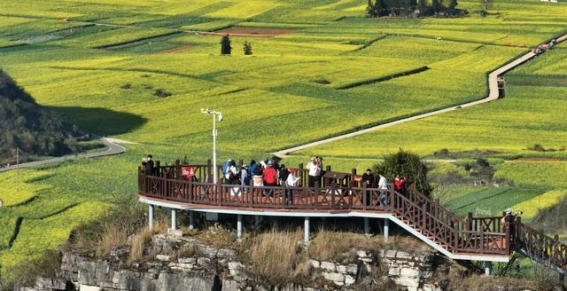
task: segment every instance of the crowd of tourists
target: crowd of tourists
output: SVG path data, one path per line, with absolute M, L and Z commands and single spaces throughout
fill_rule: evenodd
M 289 168 L 284 164 L 280 164 L 281 159 L 274 155 L 273 157 L 259 161 L 252 159 L 249 164 L 243 164 L 239 166 L 233 158 L 227 159 L 222 166 L 222 181 L 224 184 L 245 186 L 280 186 L 291 188 L 299 186 L 301 178 L 297 176 L 296 169 Z M 355 187 L 374 188 L 382 189 L 379 200 L 382 205 L 386 205 L 387 201 L 386 193 L 388 189 L 389 182 L 383 172 L 379 172 L 377 176 L 374 175 L 371 169 L 367 169 L 363 174 L 353 181 Z M 323 158 L 319 156 L 312 156 L 305 169 L 307 172 L 308 180 L 305 186 L 310 187 L 319 187 L 321 185 L 321 180 L 325 172 L 323 165 Z M 406 190 L 407 179 L 399 174 L 396 174 L 393 180 L 393 187 L 395 191 L 400 193 L 405 194 Z M 157 174 L 152 155 L 148 155 L 142 159 L 142 170 L 152 175 Z M 371 191 L 366 191 L 366 197 L 365 201 L 370 201 Z M 182 163 L 187 164 L 187 156 Z

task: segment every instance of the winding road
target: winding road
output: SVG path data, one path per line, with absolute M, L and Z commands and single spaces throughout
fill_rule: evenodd
M 71 155 L 49 159 L 23 163 L 16 165 L 12 165 L 5 167 L 0 167 L 0 172 L 2 172 L 25 167 L 30 167 L 48 164 L 64 162 L 68 160 L 79 158 L 92 158 L 113 155 L 124 153 L 127 149 L 119 143 L 130 143 L 130 142 L 109 138 L 103 137 L 99 139 L 108 147 L 105 151 L 89 153 L 83 154 Z

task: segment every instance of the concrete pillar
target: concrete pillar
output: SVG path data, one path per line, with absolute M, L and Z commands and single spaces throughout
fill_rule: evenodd
M 149 205 L 148 214 L 148 225 L 151 230 L 153 227 L 154 211 L 154 205 Z
M 485 276 L 489 276 L 491 275 L 492 263 L 491 261 L 485 261 Z
M 177 220 L 176 215 L 176 211 L 177 210 L 173 209 L 171 211 L 171 230 L 176 230 L 177 228 L 176 222 Z
M 237 240 L 240 241 L 242 237 L 242 216 L 241 214 L 237 214 Z
M 389 237 L 389 219 L 385 218 L 384 221 L 384 241 L 387 242 Z
M 189 214 L 189 229 L 194 229 L 194 211 L 191 211 L 190 209 Z
M 364 233 L 365 235 L 369 235 L 370 233 L 369 219 L 368 217 L 364 217 Z
M 309 242 L 310 234 L 310 217 L 305 217 L 304 224 L 304 242 L 307 243 Z

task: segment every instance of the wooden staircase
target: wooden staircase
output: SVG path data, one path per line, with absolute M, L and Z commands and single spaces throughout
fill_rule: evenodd
M 500 217 L 474 218 L 470 212 L 466 220 L 460 219 L 441 206 L 437 200 L 433 201 L 420 193 L 413 188 L 408 198 L 414 204 L 422 205 L 421 209 L 425 210 L 427 215 L 431 215 L 431 219 L 426 222 L 425 226 L 414 216 L 402 210 L 395 209 L 394 215 L 404 224 L 420 233 L 426 238 L 451 253 L 450 258 L 452 254 L 467 253 L 494 253 L 509 256 L 509 265 L 515 261 L 518 255 L 528 258 L 563 275 L 567 275 L 567 245 L 560 242 L 558 236 L 551 237 L 521 222 L 521 216 L 516 216 L 508 227 L 501 225 Z M 496 239 L 495 233 L 500 233 L 500 238 Z

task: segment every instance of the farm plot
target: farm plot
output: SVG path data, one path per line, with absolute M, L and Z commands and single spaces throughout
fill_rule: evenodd
M 469 212 L 474 214 L 479 211 L 489 211 L 494 216 L 500 216 L 507 209 L 516 206 L 518 202 L 531 200 L 541 196 L 544 190 L 538 189 L 519 189 L 513 188 L 472 187 L 460 190 L 464 194 L 455 199 L 444 199 L 444 205 L 458 216 L 465 217 Z M 521 209 L 513 208 L 517 211 Z
M 542 161 L 534 160 L 532 161 L 524 159 L 517 162 L 511 162 L 505 163 L 499 166 L 495 176 L 496 179 L 506 179 L 521 187 L 532 187 L 535 185 L 545 185 L 548 187 L 567 189 L 567 183 L 564 178 L 564 174 L 567 169 L 567 162 L 561 161 Z M 526 177 L 530 177 L 527 180 Z
M 517 48 L 511 48 L 495 46 L 482 46 L 475 50 L 449 59 L 447 59 L 430 65 L 431 67 L 446 70 L 465 70 L 475 72 L 485 72 L 493 70 L 510 60 L 515 58 L 527 52 L 527 49 Z M 480 59 L 485 60 L 481 62 L 477 61 Z
M 75 46 L 87 48 L 104 48 L 104 47 L 149 39 L 174 33 L 173 31 L 167 29 L 155 28 L 120 27 L 113 27 L 114 29 L 103 31 L 96 33 L 84 35 L 58 41 L 54 43 L 65 46 Z
M 80 27 L 84 25 L 79 23 L 63 22 L 55 20 L 36 20 L 15 24 L 10 26 L 5 29 L 0 29 L 0 37 L 23 43 L 36 43 L 45 41 L 64 37 L 71 29 Z
M 433 39 L 420 38 L 416 37 L 404 37 L 388 36 L 373 43 L 371 46 L 355 53 L 358 55 L 372 57 L 387 57 L 407 60 L 411 60 L 417 63 L 425 65 L 455 57 L 478 49 L 480 45 L 473 43 L 463 43 L 448 41 L 441 41 Z
M 0 188 L 0 199 L 3 203 L 3 207 L 7 207 L 17 205 L 28 201 L 37 195 L 39 192 L 48 188 L 47 186 L 36 183 L 38 181 L 46 177 L 48 173 L 44 171 L 34 171 L 25 169 L 21 169 L 18 171 L 11 171 L 0 176 L 1 182 L 4 187 Z
M 39 257 L 46 249 L 54 249 L 69 237 L 72 229 L 90 221 L 102 214 L 110 205 L 97 202 L 85 202 L 57 215 L 40 219 L 24 219 L 17 238 L 11 248 L 0 251 L 0 263 L 4 270 L 8 270 L 24 260 L 32 260 Z M 10 278 L 10 273 L 2 273 L 3 277 Z

